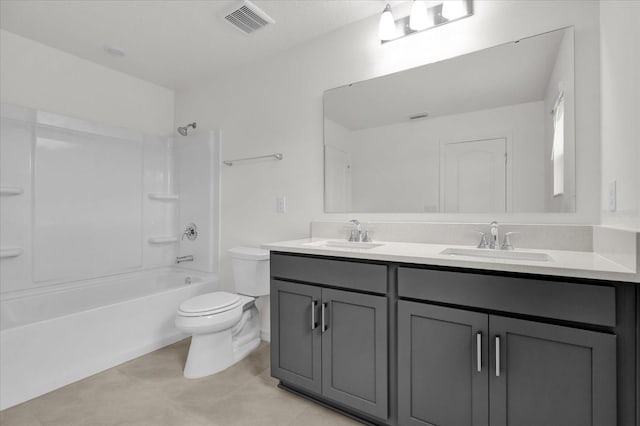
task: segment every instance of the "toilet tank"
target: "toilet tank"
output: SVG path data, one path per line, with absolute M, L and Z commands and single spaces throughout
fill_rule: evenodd
M 269 262 L 269 251 L 262 249 L 250 247 L 238 247 L 228 250 L 231 258 L 234 277 L 235 289 L 240 294 L 257 297 L 269 294 L 270 273 Z

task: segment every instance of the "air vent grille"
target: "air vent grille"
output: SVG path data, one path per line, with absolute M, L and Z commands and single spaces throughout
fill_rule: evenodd
M 225 20 L 241 31 L 246 34 L 250 34 L 267 25 L 276 22 L 264 12 L 252 3 L 245 0 L 239 8 L 237 8 L 225 15 Z
M 411 120 L 415 120 L 419 119 L 426 118 L 430 115 L 429 114 L 425 112 L 426 113 L 420 113 L 407 117 Z

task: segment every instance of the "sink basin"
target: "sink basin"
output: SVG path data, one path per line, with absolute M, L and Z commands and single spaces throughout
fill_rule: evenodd
M 465 248 L 448 248 L 439 253 L 443 255 L 458 256 L 473 257 L 489 259 L 498 259 L 515 260 L 549 262 L 553 260 L 548 254 L 544 253 L 500 250 Z
M 380 243 L 366 242 L 337 241 L 317 241 L 303 244 L 304 246 L 311 247 L 341 248 L 358 249 L 370 249 L 384 245 Z

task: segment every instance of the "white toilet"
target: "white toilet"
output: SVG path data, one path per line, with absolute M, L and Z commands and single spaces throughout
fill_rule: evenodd
M 180 305 L 176 315 L 175 324 L 178 329 L 193 335 L 184 371 L 184 378 L 200 378 L 223 370 L 240 360 L 258 346 L 260 342 L 261 325 L 258 311 L 254 303 L 256 297 L 269 295 L 269 251 L 257 248 L 240 247 L 229 249 L 232 262 L 236 294 L 223 291 L 203 294 L 187 300 Z

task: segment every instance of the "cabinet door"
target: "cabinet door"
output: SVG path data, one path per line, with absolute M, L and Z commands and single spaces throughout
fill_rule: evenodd
M 321 296 L 321 289 L 317 287 L 275 280 L 271 280 L 271 374 L 282 381 L 319 394 L 322 390 L 321 367 L 321 340 L 318 315 Z
M 545 425 L 550 426 L 616 425 L 616 340 L 615 335 L 490 315 L 490 323 L 492 362 L 490 373 L 491 426 Z
M 321 326 L 325 330 L 322 335 L 322 368 L 323 380 L 322 391 L 323 395 L 335 401 L 376 417 L 386 420 L 388 411 L 387 301 L 386 297 L 368 295 L 352 292 L 328 289 L 322 289 L 323 300 Z
M 487 426 L 489 421 L 488 406 L 488 315 L 467 311 L 407 301 L 398 301 L 398 379 L 399 425 L 458 426 Z

